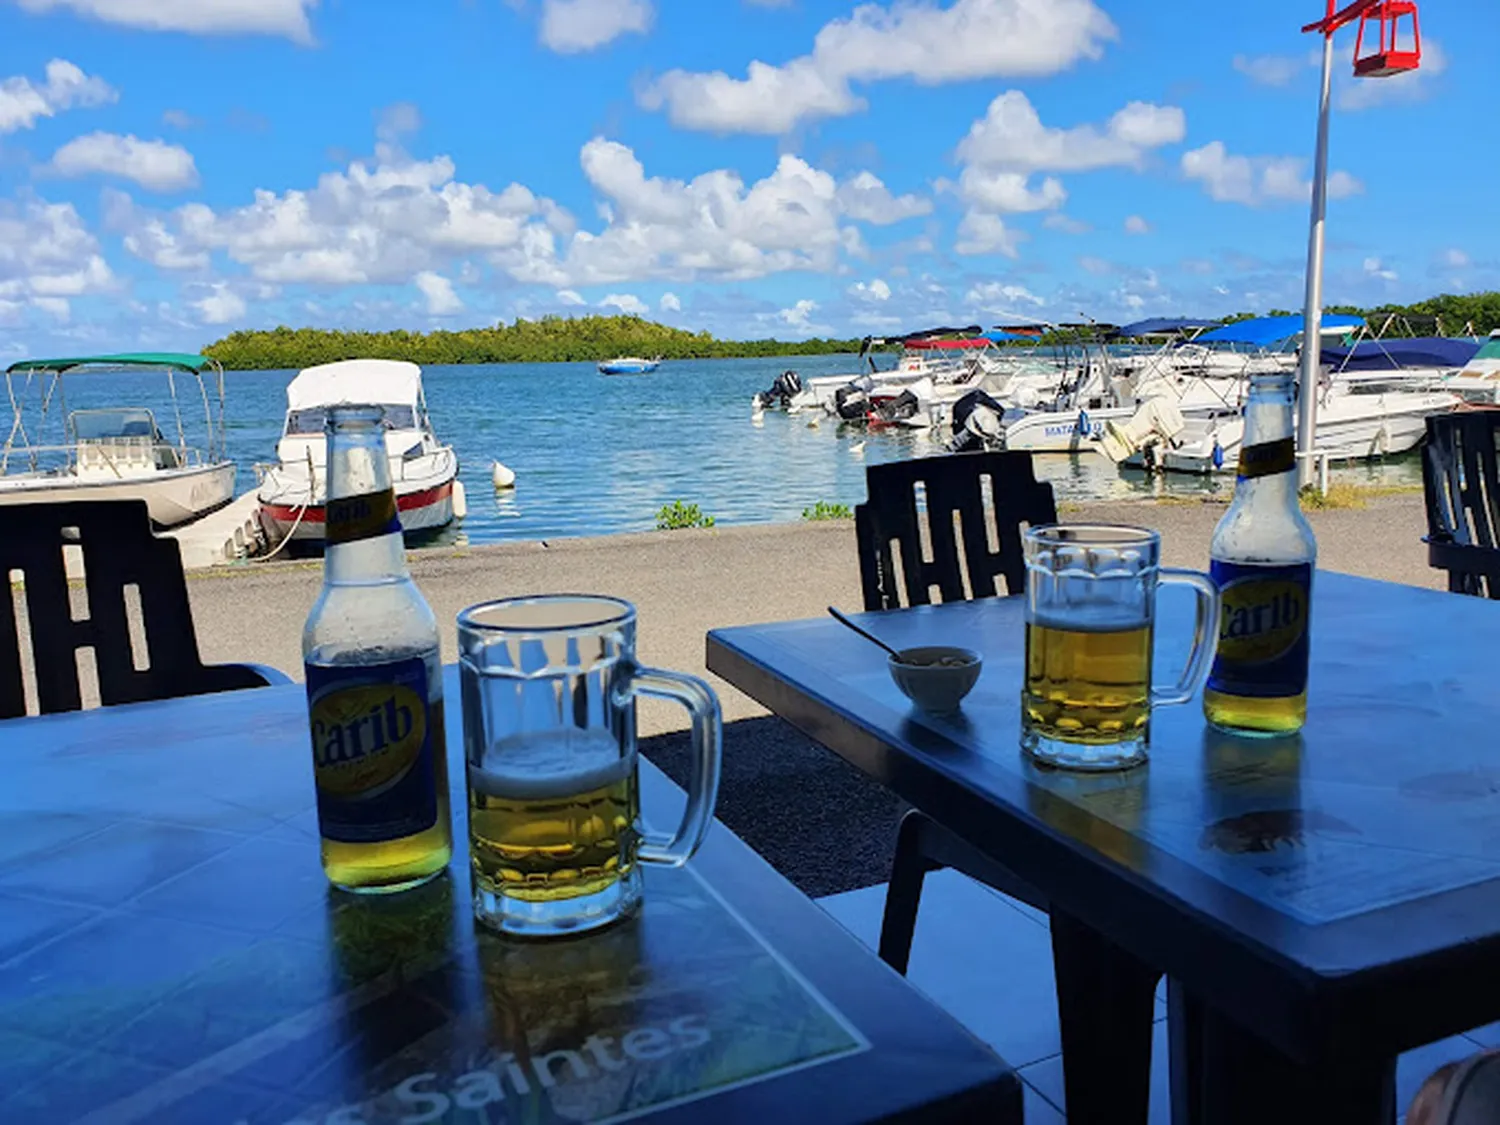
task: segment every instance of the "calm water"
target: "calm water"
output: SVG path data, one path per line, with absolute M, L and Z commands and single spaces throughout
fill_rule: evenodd
M 435 430 L 458 451 L 470 511 L 460 533 L 471 542 L 565 537 L 651 529 L 658 509 L 674 500 L 697 504 L 721 524 L 794 521 L 816 501 L 853 505 L 865 498 L 864 469 L 869 464 L 942 452 L 941 445 L 916 432 L 868 433 L 827 420 L 767 412 L 761 425 L 751 423 L 750 397 L 790 366 L 805 377 L 854 371 L 855 356 L 666 362 L 655 374 L 637 377 L 601 377 L 590 363 L 425 367 L 424 383 Z M 239 466 L 238 492 L 254 487 L 253 463 L 272 460 L 285 409 L 285 387 L 295 372 L 232 372 L 227 375 L 227 451 Z M 1060 500 L 1116 499 L 1225 490 L 1233 483 L 1122 472 L 1099 456 L 1038 456 L 1038 474 L 1053 482 Z M 67 407 L 146 405 L 154 409 L 163 432 L 175 436 L 176 426 L 164 376 L 154 373 L 78 376 L 66 381 Z M 1335 468 L 1335 478 L 1388 483 L 1419 482 L 1420 462 L 1410 455 L 1383 463 Z M 202 410 L 193 379 L 176 377 L 189 444 L 201 442 Z M 489 469 L 496 459 L 517 473 L 517 488 L 496 494 Z M 59 440 L 55 420 L 47 439 Z

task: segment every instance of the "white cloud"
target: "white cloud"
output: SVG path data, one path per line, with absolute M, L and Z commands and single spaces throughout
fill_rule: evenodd
M 555 294 L 555 298 L 561 304 L 567 306 L 582 306 L 587 304 L 586 299 L 574 289 L 560 289 Z
M 857 300 L 877 302 L 883 302 L 889 300 L 892 294 L 889 284 L 882 279 L 876 278 L 869 283 L 857 282 L 848 289 L 849 295 Z
M 181 109 L 169 108 L 163 112 L 162 119 L 163 123 L 172 127 L 180 129 L 189 129 L 194 128 L 202 124 L 201 120 Z
M 71 304 L 66 298 L 56 297 L 36 297 L 29 301 L 31 305 L 47 313 L 60 322 L 67 322 L 71 317 Z
M 427 314 L 434 316 L 448 316 L 460 311 L 464 308 L 464 304 L 455 291 L 451 280 L 433 271 L 428 270 L 417 273 L 413 281 L 425 299 Z
M 201 299 L 189 302 L 190 306 L 197 310 L 200 321 L 206 325 L 223 325 L 244 317 L 247 311 L 247 302 L 229 287 L 228 282 L 214 282 L 210 288 L 210 293 Z
M 1054 212 L 1046 216 L 1043 220 L 1043 226 L 1069 234 L 1078 235 L 1087 233 L 1092 229 L 1089 224 L 1058 212 Z
M 1143 216 L 1133 214 L 1126 217 L 1123 226 L 1126 233 L 1132 235 L 1144 235 L 1150 233 L 1152 229 L 1151 225 Z
M 1375 279 L 1394 282 L 1398 280 L 1399 276 L 1397 272 L 1385 266 L 1378 257 L 1367 257 L 1363 263 L 1363 270 L 1366 275 Z
M 344 171 L 323 174 L 314 188 L 280 193 L 257 189 L 252 203 L 219 211 L 199 202 L 173 211 L 168 231 L 184 251 L 220 251 L 265 282 L 347 284 L 366 282 L 409 283 L 420 271 L 433 270 L 464 254 L 517 249 L 536 230 L 571 229 L 571 221 L 556 205 L 513 183 L 500 192 L 454 180 L 454 163 L 446 156 L 416 162 L 390 146 L 380 145 L 375 162 L 355 161 Z
M 543 0 L 539 37 L 544 45 L 559 53 L 575 53 L 591 51 L 606 45 L 625 33 L 645 33 L 649 28 L 654 13 L 650 0 Z
M 1095 276 L 1102 276 L 1113 271 L 1113 265 L 1106 260 L 1093 256 L 1085 255 L 1078 259 L 1079 265 L 1088 273 Z
M 971 166 L 964 169 L 958 184 L 959 195 L 967 202 L 978 209 L 996 213 L 1022 213 L 1043 210 L 1054 210 L 1066 203 L 1067 193 L 1060 181 L 1048 176 L 1037 189 L 1031 189 L 1025 173 L 998 171 Z
M 637 98 L 646 109 L 665 109 L 676 126 L 707 131 L 779 134 L 806 121 L 855 113 L 867 104 L 850 85 L 902 78 L 932 84 L 998 77 L 1036 77 L 1058 73 L 1083 59 L 1096 59 L 1117 32 L 1111 20 L 1090 0 L 957 0 L 944 9 L 927 0 L 886 5 L 862 3 L 850 16 L 832 20 L 818 32 L 811 52 L 778 66 L 752 60 L 743 79 L 717 72 L 670 71 L 642 87 Z
M 162 218 L 139 209 L 129 195 L 112 188 L 105 188 L 101 196 L 104 229 L 121 235 L 124 248 L 131 254 L 160 268 L 173 270 L 202 269 L 209 265 L 210 257 L 205 249 L 186 246 L 181 238 L 170 230 Z
M 659 301 L 659 308 L 664 312 L 680 312 L 682 308 L 682 304 L 680 299 L 675 293 L 669 292 L 663 293 Z
M 1185 153 L 1181 159 L 1181 170 L 1185 177 L 1199 181 L 1213 200 L 1253 206 L 1269 203 L 1306 200 L 1310 193 L 1310 181 L 1304 177 L 1305 161 L 1297 157 L 1242 156 L 1230 154 L 1222 141 L 1214 141 L 1202 147 Z M 1329 198 L 1341 198 L 1363 191 L 1363 185 L 1347 172 L 1335 171 L 1327 178 Z
M 841 252 L 853 244 L 840 224 L 834 178 L 792 155 L 783 155 L 770 175 L 748 186 L 734 171 L 708 171 L 687 182 L 649 176 L 630 148 L 598 137 L 583 145 L 581 161 L 586 178 L 606 206 L 609 220 L 601 233 L 578 231 L 563 241 L 533 226 L 516 251 L 496 258 L 519 281 L 556 285 L 587 285 L 646 279 L 687 280 L 705 277 L 739 280 L 790 270 L 831 271 Z
M 121 135 L 104 132 L 95 132 L 74 139 L 57 150 L 50 164 L 51 170 L 64 177 L 77 177 L 93 174 L 110 175 L 132 180 L 149 190 L 165 192 L 177 191 L 199 184 L 199 176 L 193 156 L 183 147 L 160 140 L 143 140 L 132 134 Z
M 1470 265 L 1471 259 L 1467 253 L 1457 248 L 1450 248 L 1441 254 L 1441 261 L 1445 266 L 1453 268 L 1464 268 Z
M 839 185 L 837 199 L 845 215 L 853 219 L 880 225 L 886 225 L 906 219 L 931 213 L 933 206 L 931 200 L 914 194 L 893 195 L 882 180 L 869 171 L 862 171 Z
M 92 107 L 115 102 L 119 93 L 101 78 L 87 75 L 73 63 L 60 59 L 52 59 L 45 68 L 46 80 L 40 86 L 23 76 L 14 76 L 0 80 L 0 135 L 31 128 L 39 118 L 55 116 L 58 112 L 75 107 Z
M 641 316 L 649 315 L 650 308 L 643 301 L 633 294 L 608 294 L 597 303 L 600 308 L 614 308 L 623 314 Z
M 958 227 L 958 239 L 955 245 L 956 252 L 963 255 L 998 253 L 1014 258 L 1018 256 L 1018 243 L 1024 236 L 1019 232 L 1008 228 L 999 216 L 971 210 L 965 214 Z
M 1065 129 L 1044 126 L 1025 93 L 1012 89 L 993 99 L 984 117 L 975 121 L 956 151 L 960 160 L 967 164 L 1026 173 L 1037 171 L 1080 171 L 1112 166 L 1139 166 L 1151 149 L 1183 140 L 1186 130 L 1185 115 L 1180 108 L 1133 101 L 1114 114 L 1104 126 L 1082 125 Z
M 811 316 L 819 307 L 818 303 L 810 299 L 799 299 L 793 306 L 781 309 L 775 315 L 783 323 L 798 332 L 808 335 L 822 327 L 811 322 Z
M 393 144 L 402 137 L 419 131 L 422 125 L 422 116 L 419 108 L 414 103 L 403 101 L 394 103 L 382 108 L 377 115 L 376 135 L 381 140 Z
M 966 294 L 964 298 L 966 304 L 985 307 L 987 309 L 1000 309 L 1022 303 L 1038 306 L 1045 305 L 1045 301 L 1023 286 L 1011 283 L 985 282 L 973 286 Z
M 1437 78 L 1445 72 L 1448 64 L 1445 52 L 1436 39 L 1423 38 L 1421 64 L 1418 70 L 1377 79 L 1341 78 L 1334 101 L 1340 110 L 1356 111 L 1384 105 L 1419 102 L 1431 96 Z M 1407 29 L 1403 24 L 1401 42 L 1403 47 L 1408 44 Z
M 318 0 L 14 0 L 22 9 L 36 13 L 45 13 L 63 10 L 105 22 L 157 31 L 179 31 L 198 34 L 266 34 L 286 37 L 300 43 L 311 43 L 312 33 L 307 14 L 318 5 Z
M 1249 56 L 1238 54 L 1233 59 L 1233 68 L 1257 84 L 1274 87 L 1283 87 L 1288 85 L 1309 66 L 1308 57 L 1304 55 L 1271 55 Z
M 100 251 L 99 244 L 71 203 L 52 203 L 36 198 L 20 200 L 0 200 L 0 300 L 14 303 L 29 299 L 70 297 L 106 291 L 113 287 L 116 279 Z

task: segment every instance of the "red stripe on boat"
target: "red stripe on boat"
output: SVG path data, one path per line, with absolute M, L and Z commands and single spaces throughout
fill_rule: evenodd
M 452 480 L 428 489 L 396 496 L 398 511 L 403 511 L 428 507 L 450 497 L 452 492 Z M 262 504 L 261 507 L 268 517 L 279 522 L 289 524 L 296 522 L 301 508 L 295 505 Z M 325 522 L 325 514 L 323 506 L 310 506 L 301 517 L 303 524 L 321 524 Z

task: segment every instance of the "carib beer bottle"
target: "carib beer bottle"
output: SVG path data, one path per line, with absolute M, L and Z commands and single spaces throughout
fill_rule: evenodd
M 428 880 L 447 866 L 451 853 L 442 680 L 436 619 L 408 572 L 384 435 L 383 410 L 377 406 L 337 406 L 330 409 L 327 427 L 327 469 L 324 584 L 304 627 L 303 648 L 323 866 L 332 884 L 356 892 L 395 892 Z
M 1234 500 L 1215 530 L 1211 544 L 1211 574 L 1220 588 L 1222 600 L 1220 636 L 1204 696 L 1205 716 L 1214 726 L 1236 732 L 1271 735 L 1298 731 L 1306 720 L 1311 586 L 1316 555 L 1316 539 L 1298 504 L 1294 428 L 1294 380 L 1291 372 L 1251 376 Z

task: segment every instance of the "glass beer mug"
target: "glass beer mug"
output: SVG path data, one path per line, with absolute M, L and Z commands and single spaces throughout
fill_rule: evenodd
M 712 689 L 697 677 L 641 667 L 635 657 L 636 612 L 627 601 L 592 595 L 546 595 L 498 600 L 462 610 L 458 623 L 473 895 L 476 918 L 499 932 L 532 937 L 581 933 L 633 913 L 642 898 L 641 862 L 684 865 L 707 833 L 717 795 L 721 746 L 720 708 Z M 681 824 L 670 838 L 647 832 L 641 824 L 635 716 L 637 694 L 681 701 L 692 717 L 693 778 Z
M 1218 591 L 1207 575 L 1159 566 L 1160 535 L 1148 529 L 1099 525 L 1055 525 L 1029 529 L 1025 534 L 1026 596 L 1025 681 L 1022 694 L 1022 747 L 1040 764 L 1082 770 L 1108 770 L 1132 767 L 1147 758 L 1151 706 L 1189 702 L 1204 681 L 1218 636 L 1220 607 Z M 1169 688 L 1151 686 L 1157 588 L 1164 583 L 1188 584 L 1198 596 L 1193 648 L 1180 680 Z

